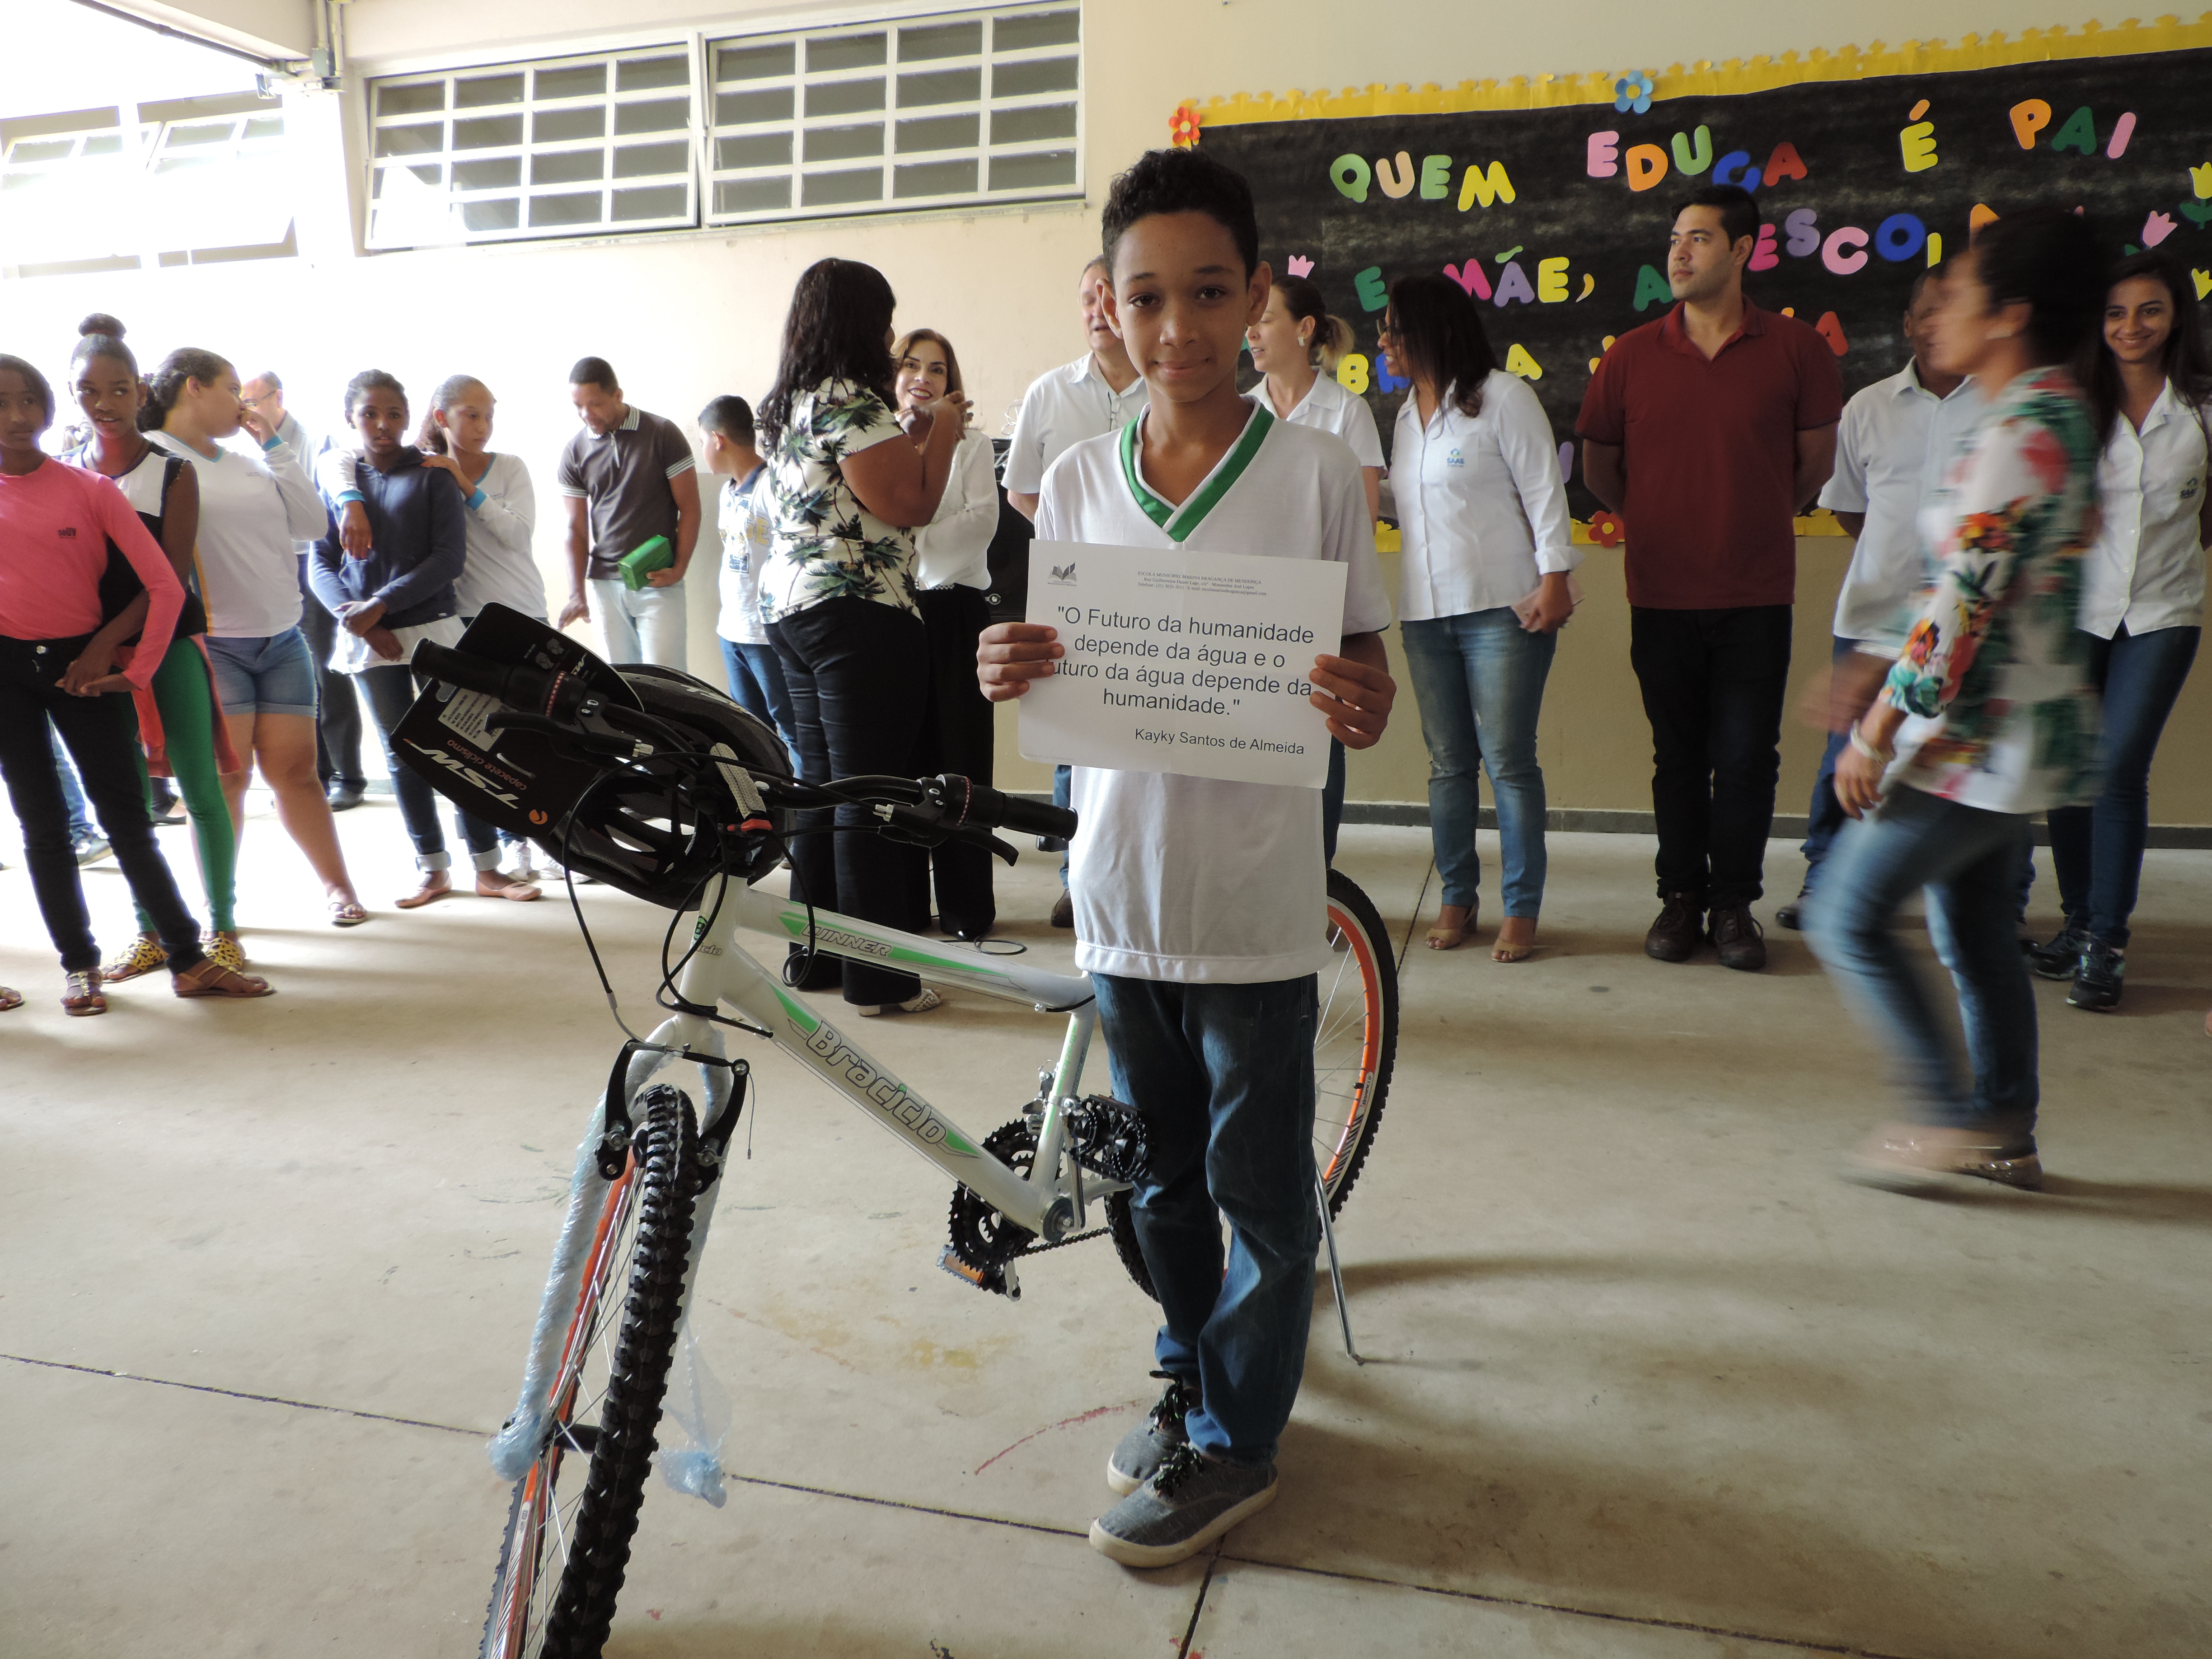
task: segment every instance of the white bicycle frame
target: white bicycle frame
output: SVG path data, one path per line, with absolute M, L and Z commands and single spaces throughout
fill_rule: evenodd
M 737 938 L 742 926 L 803 945 L 811 938 L 806 905 L 732 882 L 710 891 L 693 936 L 696 946 L 675 981 L 679 997 L 692 1006 L 728 1008 L 883 1127 L 1017 1224 L 1053 1243 L 1084 1227 L 1091 1206 L 1129 1187 L 1085 1173 L 1066 1151 L 1067 1109 L 1075 1106 L 1097 1015 L 1088 977 L 1049 973 L 817 908 L 810 917 L 812 946 L 823 954 L 915 974 L 922 980 L 1069 1015 L 1057 1065 L 1039 1078 L 1042 1113 L 1033 1165 L 1026 1177 L 1004 1164 L 757 962 Z M 518 1479 L 538 1455 L 550 1416 L 550 1392 L 609 1182 L 598 1164 L 607 1113 L 600 1099 L 578 1150 L 568 1210 L 536 1323 L 517 1409 L 489 1448 L 494 1468 L 504 1479 Z M 699 1014 L 678 1012 L 659 1024 L 627 1068 L 625 1106 L 663 1070 L 688 1054 L 707 1063 L 724 1060 L 724 1027 Z M 735 1092 L 725 1065 L 700 1063 L 703 1097 L 696 1109 L 702 1137 L 720 1126 Z M 682 1317 L 688 1325 L 689 1294 L 722 1182 L 715 1180 L 696 1201 Z M 1005 1269 L 1010 1293 L 1019 1289 L 1011 1262 Z

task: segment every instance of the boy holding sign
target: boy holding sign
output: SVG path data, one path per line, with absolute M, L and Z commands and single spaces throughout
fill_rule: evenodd
M 1155 1351 L 1169 1387 L 1152 1414 L 1112 1454 L 1109 1481 L 1126 1496 L 1091 1528 L 1092 1545 L 1125 1565 L 1155 1567 L 1186 1559 L 1273 1498 L 1275 1450 L 1301 1379 L 1319 1233 L 1311 1148 L 1316 970 L 1326 957 L 1320 790 L 1077 765 L 1072 797 L 1084 830 L 1073 844 L 1079 966 L 1092 973 L 1117 1091 L 1146 1115 L 1152 1167 L 1136 1184 L 1133 1217 L 1164 1318 Z M 1381 738 L 1395 696 L 1379 633 L 1389 623 L 1357 458 L 1334 435 L 1279 420 L 1235 387 L 1242 335 L 1264 314 L 1270 290 L 1249 186 L 1238 174 L 1194 150 L 1151 152 L 1115 181 L 1103 218 L 1112 325 L 1149 385 L 1149 404 L 1131 442 L 1094 438 L 1069 449 L 1045 475 L 1036 521 L 1040 539 L 1126 549 L 1171 549 L 1334 561 L 1348 568 L 1339 653 L 1313 659 L 1316 727 L 1360 750 Z M 1019 696 L 1066 654 L 1054 628 L 1004 623 L 981 635 L 978 679 L 994 702 Z

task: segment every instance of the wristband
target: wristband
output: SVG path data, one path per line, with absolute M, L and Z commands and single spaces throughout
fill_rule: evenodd
M 473 492 L 466 501 L 466 506 L 472 510 L 480 508 L 487 499 L 485 493 L 480 484 L 474 488 Z
M 365 498 L 362 493 L 355 489 L 349 489 L 340 493 L 336 499 L 337 504 L 341 506 L 356 503 L 364 503 Z
M 1885 766 L 1892 763 L 1895 757 L 1893 747 L 1878 748 L 1864 736 L 1861 728 L 1855 724 L 1850 733 L 1850 741 L 1852 748 L 1863 756 Z
M 284 441 L 280 436 L 273 433 L 270 436 L 261 443 L 260 447 L 264 453 L 271 452 Z

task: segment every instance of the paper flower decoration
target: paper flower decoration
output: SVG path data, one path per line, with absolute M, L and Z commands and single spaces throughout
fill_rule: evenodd
M 1312 258 L 1299 255 L 1290 255 L 1285 259 L 1285 272 L 1291 276 L 1299 277 L 1309 277 L 1316 264 Z
M 2142 234 L 2143 246 L 2154 247 L 2172 234 L 2175 228 L 2174 221 L 2164 212 L 2153 211 L 2147 218 Z
M 1195 148 L 1199 141 L 1200 118 L 1196 111 L 1188 102 L 1177 106 L 1170 120 L 1170 141 L 1176 148 Z
M 1608 549 L 1619 545 L 1626 536 L 1626 524 L 1619 514 L 1608 509 L 1602 509 L 1594 514 L 1589 522 L 1589 528 L 1591 538 L 1597 544 Z
M 1617 112 L 1649 112 L 1656 84 L 1647 73 L 1638 70 L 1617 81 L 1615 106 Z

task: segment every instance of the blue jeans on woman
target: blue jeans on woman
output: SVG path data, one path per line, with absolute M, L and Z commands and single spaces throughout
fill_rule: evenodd
M 1832 848 L 1806 915 L 1806 935 L 1853 1015 L 1873 1037 L 1888 1045 L 1914 1121 L 1936 1127 L 1996 1131 L 2015 1141 L 2031 1141 L 2039 1103 L 2038 1032 L 2032 981 L 2014 929 L 2018 871 L 2033 842 L 2029 817 L 1979 810 L 1901 785 L 1893 788 L 1875 813 L 1846 825 Z M 1961 1085 L 1946 1030 L 1892 924 L 1898 910 L 1915 890 L 1925 890 L 1929 935 L 1956 986 L 1972 1080 Z
M 2148 776 L 2160 737 L 2193 662 L 2203 629 L 2192 626 L 2163 629 L 2136 636 L 2122 627 L 2110 641 L 2089 635 L 2089 670 L 2104 699 L 2101 758 L 2106 781 L 2094 805 L 2051 810 L 2047 818 L 2063 910 L 2069 925 L 2085 927 L 2095 940 L 2118 950 L 2129 943 L 2130 915 L 2136 902 L 2148 823 Z
M 1401 624 L 1404 647 L 1431 762 L 1429 793 L 1432 838 L 1444 905 L 1473 908 L 1477 901 L 1480 867 L 1475 843 L 1480 770 L 1490 774 L 1501 844 L 1503 915 L 1533 920 L 1539 915 L 1547 872 L 1545 786 L 1537 758 L 1536 732 L 1543 692 L 1556 647 L 1556 635 L 1526 631 L 1510 606 Z
M 1312 1055 L 1318 1010 L 1314 976 L 1260 983 L 1177 983 L 1097 974 L 1092 975 L 1116 1096 L 1135 1106 L 1147 1125 L 1147 1170 L 1134 1184 L 1131 1215 L 1164 1319 L 1155 1342 L 1158 1369 L 1196 1385 L 1203 1402 L 1186 1418 L 1189 1440 L 1206 1455 L 1249 1466 L 1271 1462 L 1302 1382 L 1320 1231 L 1312 1145 L 1316 1093 Z M 1223 1220 L 1231 1233 L 1224 1259 Z

